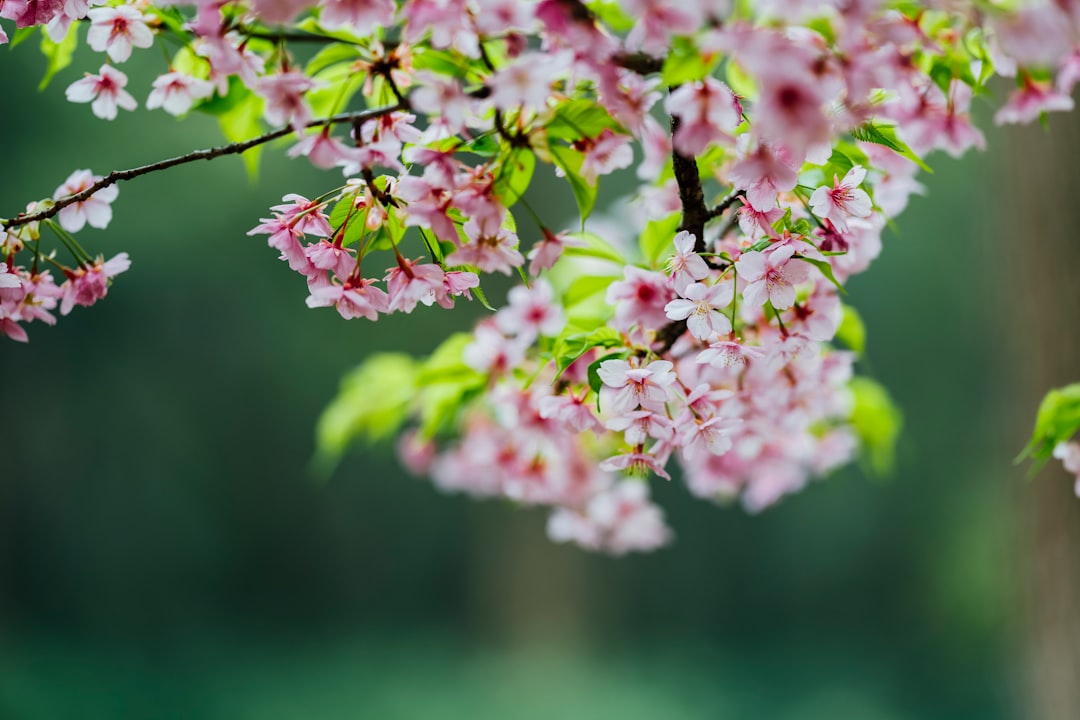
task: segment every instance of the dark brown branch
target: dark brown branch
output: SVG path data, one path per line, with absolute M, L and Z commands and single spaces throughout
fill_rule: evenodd
M 661 72 L 663 67 L 664 59 L 652 56 L 640 52 L 638 53 L 616 53 L 611 59 L 613 63 L 623 68 L 641 75 L 647 75 Z
M 346 43 L 349 41 L 329 36 L 304 32 L 272 31 L 256 30 L 240 24 L 234 28 L 246 38 L 267 40 L 273 42 L 315 43 L 319 44 Z
M 150 173 L 201 160 L 210 160 L 227 155 L 240 154 L 250 149 L 290 134 L 294 131 L 291 125 L 245 141 L 196 151 L 146 165 L 110 173 L 78 193 L 58 199 L 49 207 L 33 214 L 22 214 L 1 224 L 6 229 L 53 218 L 64 207 L 86 200 L 98 191 L 124 180 L 128 180 Z M 310 122 L 306 127 L 320 127 L 349 122 L 360 123 L 404 108 L 399 104 L 340 114 Z
M 674 174 L 677 183 L 682 209 L 683 219 L 679 229 L 695 235 L 695 252 L 701 254 L 707 251 L 704 235 L 705 224 L 710 218 L 710 212 L 704 201 L 704 194 L 696 160 L 681 153 L 674 149 L 672 153 Z M 671 128 L 673 137 L 679 128 L 680 120 L 676 115 L 671 118 Z
M 655 342 L 660 342 L 660 347 L 654 350 L 656 356 L 661 356 L 670 350 L 675 343 L 687 330 L 687 320 L 672 321 L 659 330 L 656 335 Z
M 738 202 L 743 203 L 744 191 L 740 190 L 735 190 L 725 197 L 721 201 L 717 206 L 708 211 L 707 220 L 712 220 L 724 213 L 728 209 Z
M 673 149 L 672 155 L 674 172 L 682 207 L 683 219 L 679 227 L 695 236 L 695 251 L 700 255 L 706 254 L 708 249 L 705 240 L 705 226 L 708 221 L 718 216 L 731 206 L 740 195 L 733 193 L 724 199 L 717 207 L 710 210 L 705 203 L 704 193 L 696 160 Z M 661 345 L 654 351 L 658 355 L 662 355 L 670 350 L 674 344 L 687 330 L 687 320 L 672 321 L 659 330 L 655 340 Z M 676 115 L 671 117 L 671 129 L 673 138 L 679 127 L 680 121 Z M 715 269 L 721 269 L 710 258 L 706 258 L 707 265 Z

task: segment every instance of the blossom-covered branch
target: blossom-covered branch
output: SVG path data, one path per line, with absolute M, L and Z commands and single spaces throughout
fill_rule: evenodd
M 19 215 L 9 220 L 0 220 L 0 227 L 7 229 L 52 218 L 65 208 L 76 203 L 83 203 L 102 190 L 123 181 L 200 160 L 210 160 L 228 155 L 241 154 L 251 149 L 280 138 L 285 137 L 294 132 L 293 127 L 284 127 L 247 140 L 195 151 L 133 168 L 114 171 L 90 183 L 77 192 L 50 201 L 44 209 Z M 401 110 L 404 106 L 400 103 L 366 110 L 340 114 L 306 123 L 309 128 L 325 127 L 341 123 L 361 123 Z
M 0 334 L 25 342 L 25 326 L 98 302 L 130 261 L 90 253 L 86 229 L 108 226 L 119 181 L 189 162 L 245 152 L 276 138 L 293 138 L 287 154 L 339 175 L 314 192 L 289 193 L 253 228 L 305 284 L 308 306 L 368 319 L 479 300 L 494 311 L 471 330 L 447 337 L 427 359 L 372 355 L 349 377 L 320 424 L 320 453 L 329 466 L 353 439 L 398 436 L 401 460 L 445 490 L 547 507 L 551 538 L 613 553 L 654 550 L 672 537 L 647 481 L 678 471 L 690 493 L 712 502 L 737 500 L 750 512 L 760 511 L 861 454 L 886 471 L 901 419 L 882 387 L 854 374 L 866 335 L 844 285 L 880 256 L 884 228 L 922 188 L 916 177 L 934 150 L 957 156 L 986 143 L 968 111 L 996 74 L 1016 81 L 994 121 L 1019 123 L 1073 107 L 1069 94 L 1080 77 L 1080 0 L 1033 0 L 1015 7 L 879 0 L 798 2 L 523 0 L 258 0 L 173 2 L 0 0 L 0 19 L 42 34 L 51 74 L 66 72 L 79 41 L 104 56 L 66 86 L 65 96 L 105 121 L 140 105 L 120 66 L 157 43 L 166 57 L 144 106 L 179 116 L 198 111 L 217 118 L 230 144 L 103 176 L 76 169 L 48 200 L 5 222 L 0 240 Z M 545 172 L 562 178 L 575 203 L 545 216 L 531 205 L 532 179 Z M 1080 468 L 1068 426 L 1039 441 L 1038 452 Z M 633 188 L 615 212 L 598 211 L 599 185 L 619 173 Z M 486 295 L 490 274 L 522 277 L 504 300 Z

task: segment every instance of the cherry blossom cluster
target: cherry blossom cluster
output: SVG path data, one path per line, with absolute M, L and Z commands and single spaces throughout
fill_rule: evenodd
M 0 18 L 15 22 L 12 44 L 41 26 L 52 72 L 64 72 L 80 39 L 105 58 L 66 86 L 66 97 L 107 121 L 139 105 L 119 64 L 160 61 L 155 44 L 167 57 L 145 94 L 145 108 L 215 116 L 230 144 L 99 178 L 78 170 L 54 196 L 1 223 L 0 333 L 25 341 L 23 324 L 99 300 L 128 259 L 91 257 L 74 236 L 86 225 L 102 229 L 110 220 L 116 182 L 199 159 L 257 151 L 285 137 L 289 155 L 335 173 L 321 193 L 288 194 L 254 229 L 305 282 L 310 308 L 335 308 L 346 320 L 487 299 L 485 275 L 518 276 L 523 283 L 465 341 L 443 347 L 414 378 L 415 401 L 403 404 L 392 424 L 404 429 L 402 459 L 444 489 L 550 507 L 550 537 L 616 553 L 654 549 L 673 537 L 649 492 L 648 477 L 670 478 L 675 467 L 692 494 L 758 511 L 853 459 L 883 434 L 870 431 L 854 369 L 861 343 L 857 314 L 844 303 L 844 284 L 881 254 L 883 229 L 922 188 L 916 175 L 933 150 L 956 156 L 986 143 L 968 115 L 974 99 L 998 93 L 993 76 L 1013 79 L 994 121 L 1018 124 L 1073 107 L 1070 93 L 1080 76 L 1080 0 L 919 4 L 887 0 L 690 0 L 678 4 L 653 0 L 200 0 L 184 3 L 0 0 Z M 563 217 L 541 218 L 530 205 L 537 172 L 562 178 L 575 207 Z M 614 173 L 637 182 L 617 222 L 596 223 L 598 186 Z M 1075 452 L 1066 444 L 1059 455 L 1076 466 Z
M 58 212 L 56 222 L 46 221 L 51 233 L 70 253 L 70 259 L 59 260 L 55 252 L 44 253 L 41 248 L 41 227 L 34 223 L 6 230 L 0 241 L 0 334 L 18 342 L 27 342 L 28 335 L 24 325 L 38 320 L 52 326 L 56 322 L 55 311 L 66 317 L 75 306 L 91 306 L 106 295 L 112 278 L 130 267 L 127 253 L 121 253 L 107 261 L 101 256 L 91 257 L 71 235 L 87 226 L 105 229 L 112 217 L 111 203 L 117 196 L 117 188 L 110 187 L 81 202 L 70 204 Z M 85 189 L 96 179 L 89 170 L 77 170 L 56 190 L 55 197 L 65 197 Z M 36 208 L 32 204 L 27 211 L 32 213 Z M 55 278 L 62 278 L 59 286 Z M 24 261 L 30 265 L 17 264 Z

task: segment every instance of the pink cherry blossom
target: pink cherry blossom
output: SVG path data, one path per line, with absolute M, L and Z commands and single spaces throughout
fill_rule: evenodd
M 9 270 L 6 262 L 0 262 L 0 289 L 7 288 L 22 288 L 22 282 L 19 276 Z
M 358 35 L 363 36 L 392 23 L 395 7 L 393 0 L 322 0 L 319 24 L 328 29 L 346 28 Z
M 258 78 L 254 84 L 254 89 L 265 101 L 263 116 L 267 122 L 274 126 L 289 125 L 299 132 L 311 119 L 311 110 L 304 97 L 306 92 L 317 87 L 318 83 L 301 72 L 289 71 Z
M 661 360 L 654 361 L 643 367 L 639 367 L 626 360 L 612 359 L 600 363 L 598 374 L 604 385 L 611 389 L 609 408 L 612 413 L 619 414 L 631 412 L 640 407 L 650 410 L 663 411 L 665 403 L 671 398 L 670 388 L 676 381 L 672 362 Z
M 388 270 L 386 277 L 390 299 L 389 312 L 403 311 L 407 313 L 411 312 L 421 300 L 430 295 L 435 295 L 442 291 L 444 275 L 442 268 L 434 264 L 421 264 L 416 261 L 410 261 L 399 256 L 397 266 Z
M 561 424 L 569 431 L 575 433 L 582 433 L 590 430 L 595 431 L 601 431 L 603 427 L 591 408 L 591 404 L 587 399 L 587 393 L 583 393 L 579 396 L 572 393 L 568 393 L 564 395 L 553 395 L 545 397 L 539 401 L 538 412 L 543 419 L 550 419 Z
M 716 416 L 706 419 L 690 415 L 680 428 L 680 436 L 679 440 L 683 455 L 687 460 L 694 461 L 702 452 L 720 456 L 732 448 L 731 435 L 741 422 L 739 419 Z
M 389 298 L 386 292 L 374 286 L 374 280 L 362 279 L 356 280 L 351 279 L 342 284 L 332 284 L 312 289 L 305 303 L 312 308 L 334 306 L 343 318 L 348 319 L 363 317 L 373 321 L 377 320 L 379 313 L 389 313 Z
M 994 124 L 1022 124 L 1031 122 L 1039 118 L 1043 113 L 1061 111 L 1071 111 L 1074 107 L 1074 102 L 1069 95 L 1056 89 L 1048 83 L 1042 83 L 1026 78 L 1021 87 L 1012 93 L 1005 104 L 994 115 Z
M 320 270 L 331 271 L 340 278 L 348 278 L 353 272 L 356 266 L 356 260 L 351 249 L 322 239 L 320 242 L 308 245 L 304 250 L 313 267 Z
M 751 306 L 761 306 L 768 300 L 776 310 L 782 310 L 791 307 L 795 301 L 795 285 L 807 281 L 809 274 L 809 264 L 792 258 L 795 249 L 790 245 L 784 245 L 768 252 L 753 251 L 742 254 L 734 265 L 740 279 L 748 283 L 743 292 L 744 301 Z
M 48 23 L 57 15 L 63 12 L 63 0 L 5 0 L 0 6 L 0 17 L 15 21 L 17 29 L 36 25 L 44 25 Z
M 86 38 L 89 46 L 98 52 L 105 51 L 113 62 L 124 62 L 130 57 L 133 47 L 146 48 L 153 46 L 154 36 L 146 23 L 150 19 L 135 8 L 129 5 L 96 8 L 89 10 L 87 15 L 91 22 Z
M 328 127 L 313 133 L 305 134 L 287 153 L 289 157 L 306 156 L 315 167 L 324 168 L 330 168 L 348 164 L 353 158 L 353 150 L 332 136 Z
M 517 339 L 509 338 L 491 324 L 482 324 L 474 331 L 474 340 L 464 348 L 463 359 L 466 365 L 480 372 L 499 374 L 507 372 L 518 365 L 525 355 L 525 343 Z
M 831 125 L 825 111 L 826 99 L 818 82 L 810 74 L 801 72 L 792 74 L 770 73 L 764 77 L 753 113 L 756 123 L 753 128 L 759 138 L 773 144 L 786 146 L 796 158 L 801 158 L 815 144 L 827 142 L 831 134 Z
M 832 187 L 826 185 L 816 188 L 809 201 L 810 207 L 819 218 L 830 220 L 839 230 L 846 230 L 846 222 L 849 217 L 865 218 L 870 216 L 872 209 L 872 203 L 867 193 L 859 188 L 866 176 L 866 169 L 856 164 L 841 180 L 834 177 L 834 183 Z
M 471 289 L 479 287 L 479 279 L 476 274 L 468 271 L 450 271 L 443 274 L 443 287 L 435 291 L 434 295 L 421 298 L 421 302 L 427 305 L 435 303 L 446 309 L 454 308 L 454 297 L 464 297 L 470 300 L 472 299 Z
M 624 433 L 624 439 L 627 444 L 632 446 L 643 445 L 650 437 L 659 440 L 671 440 L 675 434 L 675 427 L 671 420 L 665 415 L 648 410 L 638 410 L 621 414 L 609 419 L 604 423 L 604 427 L 612 431 Z
M 473 112 L 475 101 L 466 94 L 457 79 L 447 78 L 430 73 L 417 73 L 418 87 L 412 92 L 410 99 L 412 106 L 418 111 L 441 118 L 449 131 L 456 134 L 462 131 Z
M 544 270 L 551 269 L 567 247 L 583 247 L 585 243 L 568 237 L 565 232 L 555 233 L 545 227 L 542 229 L 543 239 L 531 248 L 527 257 L 530 262 L 528 269 L 530 274 L 534 276 L 538 275 Z
M 665 307 L 666 316 L 672 320 L 687 320 L 687 330 L 696 338 L 703 341 L 707 340 L 718 334 L 725 335 L 732 330 L 730 319 L 719 311 L 730 305 L 734 297 L 734 285 L 730 282 L 722 281 L 710 286 L 700 283 L 692 283 L 681 293 L 682 297 L 671 301 Z
M 745 191 L 746 200 L 753 209 L 759 212 L 768 211 L 776 207 L 778 193 L 791 191 L 799 181 L 795 170 L 767 145 L 762 143 L 755 151 L 735 163 L 727 174 L 734 187 Z
M 116 185 L 109 185 L 99 190 L 85 200 L 68 205 L 59 211 L 58 218 L 60 225 L 69 232 L 78 232 L 87 224 L 94 228 L 103 229 L 107 227 L 112 218 L 111 203 L 118 197 L 118 189 Z M 84 191 L 102 177 L 96 176 L 89 170 L 76 170 L 56 190 L 53 197 L 58 200 Z
M 83 79 L 75 81 L 66 89 L 66 96 L 69 101 L 77 103 L 91 103 L 91 109 L 97 117 L 108 120 L 115 119 L 118 107 L 130 111 L 136 110 L 137 102 L 124 88 L 129 80 L 125 74 L 108 65 L 103 65 L 97 75 L 87 74 Z
M 762 348 L 743 344 L 735 340 L 718 340 L 702 351 L 696 357 L 696 363 L 706 363 L 717 369 L 734 368 L 745 366 L 750 360 L 764 358 L 765 352 Z
M 562 55 L 554 56 L 530 52 L 522 55 L 493 75 L 488 83 L 492 90 L 491 101 L 497 108 L 507 111 L 521 107 L 538 112 L 546 107 L 548 100 L 551 95 L 551 87 L 562 70 L 564 59 Z
M 675 148 L 683 154 L 692 156 L 703 152 L 711 143 L 731 140 L 730 134 L 742 123 L 742 108 L 739 100 L 727 85 L 711 77 L 701 81 L 682 85 L 668 96 L 664 105 L 666 111 L 679 118 L 679 125 L 673 139 Z
M 709 274 L 709 267 L 703 258 L 695 252 L 696 236 L 686 231 L 679 231 L 672 240 L 677 252 L 668 260 L 667 270 L 671 277 L 674 290 L 681 294 L 685 292 L 687 286 L 693 282 L 705 279 Z
M 623 472 L 631 476 L 645 477 L 651 472 L 667 480 L 672 479 L 655 455 L 637 450 L 626 453 L 620 454 L 607 458 L 599 464 L 599 469 L 610 472 Z
M 606 130 L 595 138 L 583 140 L 576 145 L 585 154 L 580 171 L 581 176 L 590 184 L 595 184 L 600 175 L 607 175 L 619 169 L 629 167 L 633 162 L 633 152 L 630 137 L 626 135 L 616 134 L 610 130 Z
M 635 480 L 625 480 L 597 494 L 591 499 L 582 513 L 568 508 L 560 508 L 550 516 L 547 527 L 548 537 L 555 542 L 573 542 L 585 548 L 602 550 L 620 556 L 630 552 L 648 552 L 663 546 L 671 540 L 672 533 L 665 523 L 661 509 L 648 500 L 648 484 Z
M 155 79 L 153 83 L 153 90 L 146 101 L 146 109 L 152 109 L 161 108 L 171 115 L 180 116 L 188 112 L 196 101 L 210 97 L 214 91 L 214 87 L 212 83 L 178 72 L 170 72 Z
M 628 329 L 634 325 L 651 328 L 660 328 L 668 322 L 664 309 L 665 305 L 673 298 L 674 294 L 667 277 L 661 274 L 643 270 L 634 266 L 626 266 L 624 270 L 624 280 L 612 283 L 607 290 L 606 297 L 607 303 L 616 307 L 615 326 L 620 329 Z
M 565 319 L 561 308 L 555 301 L 554 291 L 547 281 L 540 279 L 533 282 L 532 287 L 518 286 L 512 288 L 508 294 L 508 304 L 496 314 L 495 321 L 500 330 L 509 335 L 516 335 L 531 341 L 540 336 L 555 336 L 564 329 Z
M 446 257 L 446 263 L 451 266 L 458 265 L 472 265 L 484 272 L 499 272 L 509 276 L 514 268 L 524 265 L 524 258 L 517 249 L 518 239 L 515 233 L 497 224 L 482 224 L 472 217 L 462 228 L 469 241 Z
M 423 179 L 415 176 L 404 176 L 397 184 L 396 195 L 407 202 L 405 209 L 405 225 L 429 228 L 439 240 L 456 243 L 459 239 L 457 229 L 448 213 L 455 196 Z
M 110 279 L 129 268 L 130 262 L 127 253 L 121 253 L 106 262 L 101 257 L 91 264 L 71 272 L 61 287 L 62 295 L 59 314 L 67 316 L 75 306 L 90 306 L 106 296 Z

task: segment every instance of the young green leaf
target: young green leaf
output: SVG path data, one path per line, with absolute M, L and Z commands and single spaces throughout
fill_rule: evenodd
M 851 380 L 850 387 L 854 397 L 854 406 L 850 421 L 862 443 L 865 461 L 872 472 L 879 476 L 889 476 L 895 468 L 896 443 L 903 426 L 903 415 L 883 386 L 867 377 L 856 377 Z
M 584 158 L 582 153 L 568 146 L 552 145 L 550 151 L 555 163 L 561 168 L 570 184 L 579 209 L 582 225 L 589 216 L 595 205 L 598 192 L 597 184 L 591 184 L 580 174 Z
M 1044 461 L 1051 457 L 1054 447 L 1059 443 L 1069 440 L 1080 428 L 1080 383 L 1076 383 L 1052 390 L 1046 394 L 1039 407 L 1031 440 L 1028 445 L 1017 459 L 1019 461 L 1029 457 L 1037 461 Z

